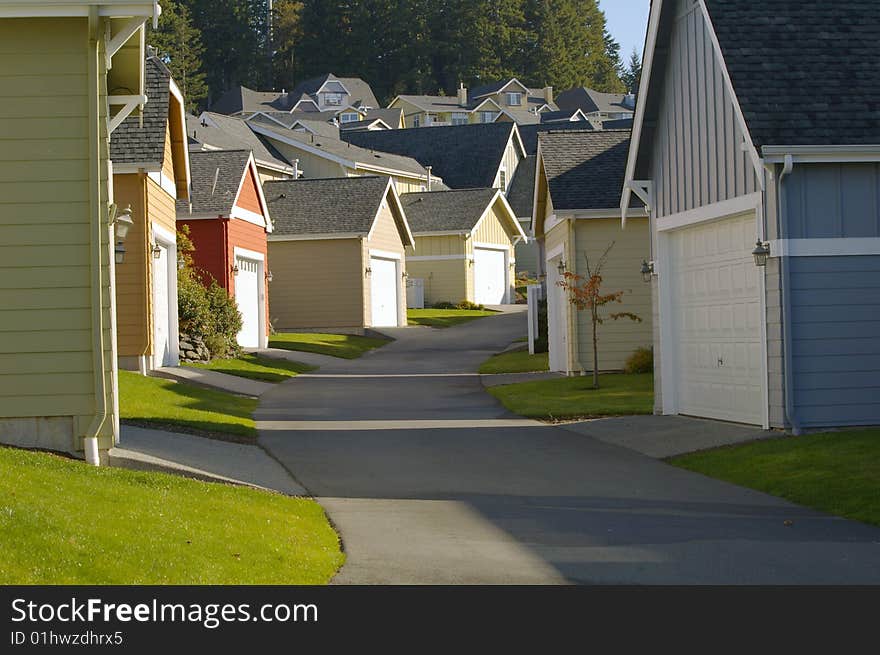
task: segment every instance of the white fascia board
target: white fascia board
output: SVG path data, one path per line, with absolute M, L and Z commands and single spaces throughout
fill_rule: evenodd
M 164 228 L 155 222 L 151 222 L 151 229 L 154 240 L 162 243 L 168 246 L 175 246 L 177 242 L 176 234 Z
M 783 145 L 779 146 L 763 146 L 762 151 L 764 162 L 772 164 L 783 163 L 787 154 L 791 156 L 793 163 L 827 163 L 850 162 L 875 162 L 880 161 L 880 145 L 808 145 L 788 146 Z
M 620 210 L 617 208 L 605 208 L 603 209 L 587 209 L 565 210 L 557 210 L 561 213 L 565 213 L 565 218 L 582 219 L 586 220 L 591 219 L 620 219 Z M 643 208 L 629 208 L 627 212 L 627 218 L 647 218 L 648 212 Z
M 164 174 L 162 170 L 158 171 L 153 171 L 148 173 L 148 178 L 152 180 L 155 183 L 164 191 L 176 201 L 177 199 L 177 187 L 175 181 Z
M 145 0 L 140 2 L 133 0 L 120 1 L 116 0 L 50 0 L 46 2 L 38 3 L 30 0 L 15 2 L 0 2 L 0 17 L 5 18 L 77 17 L 88 17 L 91 7 L 97 7 L 98 16 L 110 18 L 141 17 L 145 19 L 153 19 L 155 23 L 162 11 L 157 0 Z
M 273 228 L 272 224 L 268 211 L 268 205 L 263 192 L 255 161 L 251 152 L 249 156 L 246 166 L 238 186 L 230 216 L 234 218 L 239 218 L 263 227 L 268 233 L 272 232 Z M 237 205 L 238 199 L 249 172 L 254 176 L 258 197 L 262 212 L 262 214 L 258 214 L 245 209 Z
M 266 168 L 271 170 L 289 174 L 293 174 L 293 169 L 291 166 L 283 165 L 255 158 L 255 162 L 258 167 Z
M 346 239 L 363 239 L 367 237 L 367 234 L 361 233 L 323 233 L 291 235 L 277 234 L 272 233 L 267 236 L 267 240 L 271 242 L 300 241 L 323 240 L 337 239 L 341 240 Z
M 234 246 L 233 251 L 234 258 L 239 258 L 262 262 L 265 262 L 265 255 L 259 252 L 250 250 L 236 246 Z
M 682 212 L 657 218 L 656 223 L 656 231 L 661 232 L 673 230 L 744 213 L 757 210 L 763 203 L 763 193 L 758 191 L 742 196 L 706 205 Z
M 351 94 L 339 78 L 334 77 L 332 79 L 328 78 L 315 93 L 315 96 L 319 94 L 323 91 L 325 86 L 329 83 L 334 82 L 339 84 L 345 92 L 349 97 Z
M 487 97 L 470 111 L 470 113 L 475 113 L 481 111 L 487 111 L 481 108 L 487 103 L 492 103 L 497 111 L 503 111 L 503 108 L 490 97 Z M 450 111 L 460 111 L 454 109 Z M 461 110 L 466 111 L 463 107 Z
M 464 230 L 460 230 L 456 231 L 427 231 L 414 233 L 416 237 L 446 236 L 469 236 L 471 232 Z
M 533 197 L 530 224 L 530 231 L 534 237 L 535 235 L 535 228 L 537 216 L 537 208 L 539 184 L 542 168 L 542 152 L 540 140 L 538 138 L 537 145 L 535 176 L 533 183 Z M 546 227 L 545 225 L 544 233 L 546 233 Z
M 126 163 L 121 164 L 113 162 L 113 175 L 132 174 L 136 174 L 142 172 L 150 173 L 161 172 L 162 168 L 162 162 L 148 162 Z
M 624 220 L 625 213 L 629 206 L 632 191 L 629 184 L 634 178 L 635 168 L 639 150 L 641 133 L 643 125 L 647 95 L 649 91 L 660 18 L 663 7 L 663 0 L 654 0 L 651 4 L 643 61 L 642 72 L 636 96 L 639 100 L 636 107 L 621 198 L 620 209 L 622 220 Z
M 406 215 L 397 193 L 395 184 L 393 179 L 389 178 L 386 187 L 367 236 L 368 241 L 371 238 L 378 222 L 383 207 L 387 203 L 390 211 L 392 203 L 396 207 L 402 219 L 404 227 L 404 235 L 408 241 L 402 245 L 415 247 L 415 242 L 407 220 Z
M 292 129 L 292 127 L 288 127 L 287 125 L 275 118 L 261 111 L 250 114 L 247 118 L 243 119 L 250 125 L 253 118 L 259 115 L 277 124 L 285 129 Z M 214 127 L 218 127 L 215 124 Z
M 405 171 L 367 164 L 360 162 L 352 162 L 350 167 L 357 171 L 358 170 L 366 171 L 392 177 L 401 177 L 422 180 L 427 180 L 427 174 L 423 174 Z M 438 178 L 432 175 L 432 180 L 437 180 Z
M 814 238 L 770 240 L 771 257 L 806 257 L 829 256 L 851 256 L 880 255 L 880 238 L 874 237 L 845 237 L 841 238 Z
M 455 255 L 445 255 L 423 256 L 406 256 L 406 262 L 417 261 L 440 261 L 463 260 L 467 259 L 469 257 L 464 254 L 459 254 Z
M 510 206 L 502 192 L 497 190 L 478 220 L 469 233 L 474 236 L 479 227 L 495 206 L 496 202 L 501 201 L 504 211 L 510 221 L 514 226 L 514 232 L 525 241 L 527 242 L 528 238 L 517 219 L 513 210 Z
M 189 150 L 187 146 L 188 138 L 186 123 L 186 111 L 183 93 L 173 79 L 169 78 L 169 89 L 172 96 L 177 100 L 179 109 L 178 115 L 184 139 L 184 156 L 185 174 L 188 191 L 188 196 L 192 189 L 191 166 L 190 168 Z
M 399 261 L 403 259 L 403 254 L 395 252 L 378 249 L 372 249 L 372 248 L 368 250 L 368 254 L 370 258 L 374 257 L 378 258 L 387 259 L 397 260 Z

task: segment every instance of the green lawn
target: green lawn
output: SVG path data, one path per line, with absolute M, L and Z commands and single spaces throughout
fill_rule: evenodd
M 0 585 L 25 584 L 171 584 L 175 585 L 218 584 L 326 584 L 345 560 L 338 539 L 317 502 L 235 486 L 206 483 L 171 475 L 92 466 L 55 455 L 0 447 Z
M 588 375 L 505 385 L 489 388 L 489 392 L 497 398 L 511 411 L 526 417 L 545 420 L 575 419 L 637 414 L 650 414 L 653 410 L 653 374 L 602 374 L 600 378 L 600 389 L 592 390 L 592 377 Z
M 138 423 L 211 435 L 218 433 L 228 434 L 236 440 L 249 441 L 256 439 L 257 433 L 252 415 L 257 405 L 256 399 L 198 387 L 165 379 L 149 377 L 126 371 L 119 371 L 120 400 L 120 419 Z
M 413 325 L 419 325 L 440 328 L 447 328 L 498 313 L 491 310 L 434 309 L 407 309 L 408 324 Z
M 185 364 L 190 366 L 251 379 L 275 383 L 284 381 L 298 374 L 312 371 L 318 368 L 297 362 L 251 354 L 243 354 L 237 358 L 223 359 L 217 359 L 205 364 L 201 363 Z
M 354 359 L 359 357 L 370 350 L 386 345 L 390 340 L 384 339 L 351 335 L 314 333 L 278 333 L 270 337 L 269 346 L 274 348 L 315 353 L 348 359 Z
M 880 428 L 815 434 L 756 442 L 684 455 L 669 460 L 676 466 L 782 497 L 796 503 L 833 514 L 880 526 Z
M 531 356 L 527 350 L 502 353 L 494 356 L 485 361 L 480 367 L 479 372 L 483 374 L 515 373 L 545 371 L 549 371 L 548 358 L 548 353 L 537 353 Z

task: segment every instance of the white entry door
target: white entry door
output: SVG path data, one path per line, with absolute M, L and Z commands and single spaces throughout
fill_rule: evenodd
M 672 333 L 676 351 L 676 385 L 678 413 L 760 425 L 763 421 L 761 310 L 758 270 L 751 254 L 755 239 L 755 216 L 751 214 L 699 225 L 672 233 L 669 238 L 672 279 Z
M 397 261 L 373 257 L 370 261 L 371 277 L 371 326 L 376 327 L 395 327 L 399 325 L 398 316 L 398 284 Z
M 501 250 L 474 248 L 474 279 L 475 303 L 495 305 L 504 303 L 507 295 L 507 270 L 505 252 Z
M 168 248 L 161 244 L 157 244 L 159 248 L 159 256 L 152 259 L 153 290 L 154 290 L 153 307 L 154 334 L 153 365 L 155 368 L 174 365 L 171 338 L 172 331 L 170 323 L 171 319 L 168 266 Z
M 550 371 L 560 371 L 567 372 L 568 367 L 567 362 L 567 307 L 564 289 L 557 284 L 560 279 L 558 267 L 562 257 L 557 257 L 546 262 L 546 285 L 548 332 L 549 366 Z
M 235 264 L 239 268 L 235 280 L 235 294 L 238 308 L 242 316 L 242 328 L 237 337 L 238 344 L 245 348 L 257 348 L 261 346 L 260 331 L 260 287 L 261 283 L 260 262 L 236 256 Z

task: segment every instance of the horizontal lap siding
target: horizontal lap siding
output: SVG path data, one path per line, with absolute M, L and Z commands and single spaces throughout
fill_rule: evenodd
M 189 226 L 190 232 L 190 238 L 195 248 L 192 255 L 195 267 L 214 278 L 222 286 L 228 289 L 231 265 L 228 258 L 225 221 L 218 219 L 195 220 L 177 220 L 178 226 L 185 225 Z
M 426 306 L 432 305 L 440 302 L 451 302 L 456 303 L 466 298 L 466 284 L 467 262 L 463 259 L 407 261 L 407 269 L 411 279 L 422 279 L 424 283 L 424 299 Z
M 258 214 L 262 214 L 262 209 L 259 198 L 259 194 L 257 188 L 257 183 L 252 171 L 248 170 L 247 174 L 236 202 L 239 207 Z
M 364 327 L 363 289 L 365 264 L 362 259 L 362 241 L 358 239 L 329 239 L 309 241 L 269 241 L 269 258 L 272 263 L 273 281 L 271 285 L 272 301 L 271 319 L 274 327 L 280 331 L 294 328 L 337 327 Z
M 122 357 L 135 357 L 151 353 L 151 300 L 148 268 L 151 264 L 151 258 L 147 251 L 152 237 L 147 228 L 149 218 L 144 201 L 146 175 L 138 174 L 114 175 L 114 193 L 115 201 L 119 207 L 131 206 L 134 225 L 129 231 L 125 244 L 126 251 L 124 263 L 116 265 L 116 290 L 118 354 Z
M 791 274 L 793 403 L 797 420 L 805 427 L 820 427 L 880 424 L 880 256 L 831 256 L 827 257 L 795 257 L 790 259 Z
M 82 447 L 73 437 L 83 435 L 95 409 L 93 362 L 91 268 L 92 253 L 89 243 L 94 233 L 89 191 L 89 61 L 94 65 L 95 53 L 89 54 L 87 20 L 83 19 L 5 19 L 0 22 L 0 260 L 3 283 L 0 289 L 0 417 L 72 416 L 69 448 Z M 109 283 L 102 293 L 107 381 L 112 377 Z M 99 149 L 102 203 L 108 202 L 107 145 L 103 139 Z M 102 278 L 109 280 L 109 235 L 102 233 L 105 254 Z M 102 434 L 101 447 L 108 447 L 112 419 Z M 105 101 L 98 99 L 99 112 L 105 117 Z M 100 94 L 107 94 L 99 71 Z M 112 408 L 112 392 L 108 389 L 106 401 Z M 15 432 L 16 425 L 6 424 L 5 431 Z
M 265 257 L 265 271 L 269 271 L 267 236 L 264 228 L 240 219 L 233 219 L 228 222 L 229 248 L 228 254 L 230 265 L 234 264 L 234 248 L 236 247 L 260 253 Z M 270 328 L 270 310 L 268 282 L 264 280 L 264 292 L 266 299 L 266 329 L 268 335 Z M 234 296 L 235 276 L 230 276 L 230 295 Z
M 593 267 L 609 244 L 614 243 L 602 271 L 603 280 L 601 289 L 603 294 L 623 291 L 622 302 L 606 304 L 601 312 L 605 315 L 621 312 L 631 312 L 642 318 L 640 323 L 628 319 L 606 320 L 598 329 L 599 370 L 623 370 L 627 358 L 639 347 L 650 347 L 653 339 L 653 319 L 651 285 L 644 282 L 640 273 L 641 262 L 648 257 L 649 243 L 648 220 L 643 218 L 629 219 L 625 230 L 621 229 L 619 219 L 581 219 L 576 222 L 575 239 L 576 255 L 573 262 L 579 275 L 587 277 L 585 254 L 589 256 Z M 588 310 L 576 312 L 579 360 L 585 370 L 593 370 L 592 326 Z

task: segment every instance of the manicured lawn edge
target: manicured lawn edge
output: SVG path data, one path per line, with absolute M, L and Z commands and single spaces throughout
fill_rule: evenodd
M 491 310 L 436 309 L 428 308 L 424 309 L 407 309 L 408 324 L 443 329 L 463 324 L 475 320 L 498 314 L 498 312 Z
M 281 358 L 276 358 L 250 353 L 244 353 L 238 357 L 225 359 L 216 359 L 206 364 L 196 363 L 188 363 L 183 365 L 204 370 L 208 370 L 253 380 L 272 383 L 278 383 L 288 380 L 297 375 L 314 371 L 317 367 Z
M 600 377 L 600 390 L 593 390 L 591 376 L 579 376 L 517 383 L 492 387 L 486 390 L 496 398 L 510 411 L 525 417 L 552 423 L 576 420 L 584 420 L 604 417 L 653 413 L 653 374 L 637 374 L 607 373 Z
M 665 460 L 674 466 L 777 496 L 798 504 L 831 514 L 880 526 L 880 428 L 846 430 L 756 441 L 676 456 Z
M 5 554 L 0 563 L 0 584 L 327 584 L 345 561 L 340 540 L 322 508 L 314 500 L 230 484 L 206 482 L 167 473 L 90 466 L 81 461 L 44 452 L 0 447 L 0 549 Z
M 512 373 L 545 372 L 549 370 L 548 353 L 537 353 L 531 356 L 526 349 L 500 353 L 492 356 L 481 364 L 479 370 L 479 374 L 505 374 Z
M 292 351 L 307 352 L 346 359 L 356 359 L 368 352 L 386 345 L 392 341 L 391 339 L 342 334 L 320 333 L 276 333 L 269 338 L 269 347 Z

